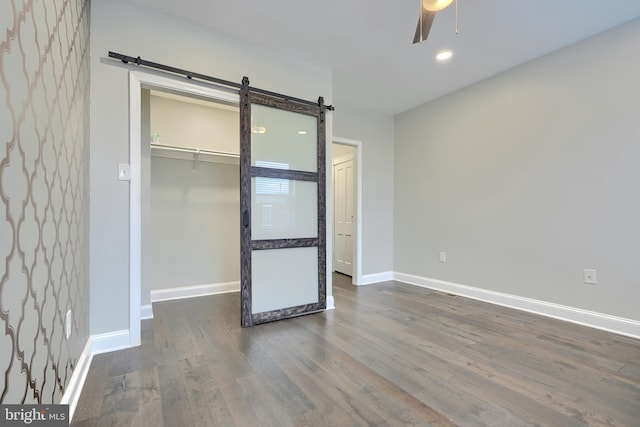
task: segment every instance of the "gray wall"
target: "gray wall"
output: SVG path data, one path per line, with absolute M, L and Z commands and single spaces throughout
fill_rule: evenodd
M 108 51 L 115 51 L 174 66 L 239 82 L 245 75 L 249 77 L 253 86 L 290 94 L 301 98 L 314 99 L 321 95 L 331 104 L 331 74 L 330 70 L 292 59 L 239 41 L 159 13 L 144 9 L 122 0 L 93 0 L 91 10 L 91 71 L 92 75 L 91 96 L 91 286 L 91 333 L 96 334 L 129 329 L 129 183 L 117 180 L 117 163 L 129 161 L 128 73 L 134 66 L 127 66 L 107 58 Z
M 151 166 L 151 218 L 152 290 L 185 286 L 231 282 L 240 280 L 239 166 L 216 163 L 198 162 L 193 173 L 193 161 L 152 157 Z
M 22 2 L 2 1 L 0 5 L 0 163 L 0 325 L 0 371 L 4 380 L 0 390 L 0 404 L 60 403 L 89 335 L 89 214 L 89 70 L 89 1 L 61 2 Z M 64 333 L 64 318 L 68 309 L 72 311 L 71 337 L 66 339 Z
M 334 124 L 334 136 L 362 141 L 362 205 L 363 214 L 362 225 L 362 276 L 393 271 L 393 186 L 394 178 L 393 117 L 386 114 L 365 110 L 337 102 L 336 110 L 333 114 Z
M 638 195 L 640 147 L 640 57 L 636 52 L 640 39 L 640 21 L 636 21 L 564 49 L 395 117 L 394 268 L 399 272 L 443 280 L 633 319 L 640 319 L 638 307 L 639 283 L 636 268 L 640 254 L 640 199 Z M 583 268 L 597 268 L 598 286 L 583 285 Z M 439 251 L 447 251 L 448 263 L 439 263 Z

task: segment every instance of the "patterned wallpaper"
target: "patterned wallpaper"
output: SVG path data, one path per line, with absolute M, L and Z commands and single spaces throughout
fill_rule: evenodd
M 89 0 L 1 0 L 0 5 L 0 318 L 0 373 L 3 377 L 0 403 L 59 403 L 89 335 L 88 234 L 89 74 Z M 65 339 L 65 314 L 72 310 L 71 338 Z

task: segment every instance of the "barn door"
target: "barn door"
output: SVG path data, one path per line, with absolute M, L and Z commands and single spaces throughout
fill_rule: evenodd
M 325 142 L 325 108 L 321 97 L 317 106 L 252 91 L 245 79 L 241 93 L 240 112 L 241 151 L 240 155 L 241 191 L 241 326 L 249 326 L 325 310 L 326 306 Z

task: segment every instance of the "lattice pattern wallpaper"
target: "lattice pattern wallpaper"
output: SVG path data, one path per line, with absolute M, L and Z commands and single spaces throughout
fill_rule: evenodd
M 89 0 L 1 0 L 0 5 L 0 318 L 0 369 L 4 382 L 0 390 L 0 403 L 59 403 L 89 335 L 88 234 L 89 49 Z M 65 314 L 72 309 L 71 338 L 65 339 Z

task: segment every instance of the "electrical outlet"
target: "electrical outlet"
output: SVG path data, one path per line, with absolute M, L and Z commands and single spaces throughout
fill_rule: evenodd
M 68 310 L 65 317 L 65 333 L 66 339 L 69 339 L 71 335 L 72 327 L 72 311 Z
M 584 269 L 584 283 L 586 284 L 590 284 L 594 285 L 597 284 L 597 280 L 596 271 L 595 269 Z
M 441 252 L 440 251 L 439 256 L 440 263 L 446 263 L 446 252 Z

